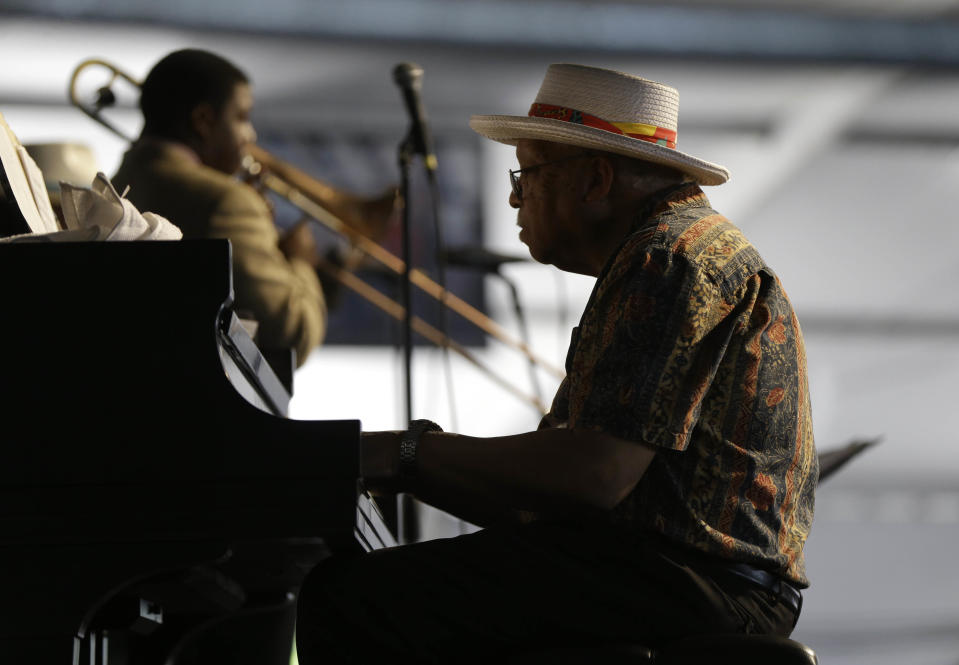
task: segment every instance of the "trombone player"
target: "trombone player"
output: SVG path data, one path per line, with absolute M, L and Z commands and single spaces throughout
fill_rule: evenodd
M 183 49 L 168 54 L 153 67 L 142 84 L 140 102 L 144 123 L 141 135 L 128 149 L 112 182 L 121 191 L 129 185 L 128 199 L 139 209 L 156 212 L 181 227 L 185 238 L 227 238 L 231 240 L 237 311 L 258 321 L 256 339 L 262 347 L 295 349 L 298 367 L 325 337 L 327 306 L 317 272 L 322 260 L 308 222 L 303 220 L 283 235 L 277 231 L 269 205 L 255 188 L 235 177 L 247 153 L 255 146 L 256 134 L 250 118 L 254 102 L 250 79 L 234 64 L 213 53 L 197 49 Z M 326 200 L 321 202 L 332 212 L 374 237 L 383 234 L 393 206 L 393 193 L 366 202 L 321 184 Z

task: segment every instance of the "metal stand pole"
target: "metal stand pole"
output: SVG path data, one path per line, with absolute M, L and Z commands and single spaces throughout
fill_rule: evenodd
M 402 258 L 404 265 L 400 286 L 402 302 L 404 309 L 403 329 L 402 333 L 404 362 L 405 428 L 412 422 L 413 405 L 412 392 L 412 303 L 410 273 L 412 264 L 410 207 L 409 202 L 410 184 L 409 169 L 414 153 L 413 148 L 412 135 L 408 135 L 399 146 L 399 165 L 401 177 L 400 191 L 403 207 L 401 226 L 402 240 Z M 416 536 L 417 526 L 412 498 L 405 494 L 398 494 L 397 499 L 397 540 L 401 543 L 411 542 Z

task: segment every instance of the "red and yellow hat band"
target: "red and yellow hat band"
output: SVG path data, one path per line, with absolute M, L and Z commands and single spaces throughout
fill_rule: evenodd
M 581 111 L 564 107 L 534 102 L 527 116 L 552 119 L 579 124 L 653 143 L 669 148 L 676 149 L 676 131 L 641 123 L 621 122 L 612 122 L 585 113 Z

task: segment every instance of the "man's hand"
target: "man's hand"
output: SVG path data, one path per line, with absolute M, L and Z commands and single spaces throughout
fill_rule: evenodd
M 360 472 L 367 486 L 374 491 L 394 492 L 402 490 L 398 487 L 399 481 L 399 442 L 403 433 L 399 431 L 381 431 L 377 432 L 362 432 L 360 446 Z
M 286 233 L 279 241 L 278 247 L 287 259 L 299 259 L 305 261 L 315 268 L 319 266 L 320 256 L 313 233 L 308 221 L 303 220 Z
M 382 242 L 392 228 L 396 226 L 401 208 L 398 192 L 395 187 L 390 187 L 381 194 L 370 198 L 357 197 L 352 200 L 349 209 L 349 213 L 344 221 L 365 236 L 377 242 Z

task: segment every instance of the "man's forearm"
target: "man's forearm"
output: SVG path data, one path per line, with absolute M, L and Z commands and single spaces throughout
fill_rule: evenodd
M 611 509 L 634 487 L 654 455 L 651 448 L 596 432 L 559 429 L 547 429 L 501 437 L 479 438 L 447 433 L 428 433 L 423 435 L 418 445 L 415 475 L 408 479 L 399 477 L 396 455 L 400 433 L 384 432 L 364 434 L 364 474 L 371 485 L 411 492 L 424 501 L 469 521 L 483 525 L 513 516 L 520 510 L 555 515 L 579 515 Z

